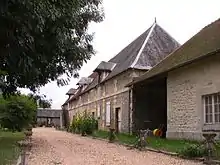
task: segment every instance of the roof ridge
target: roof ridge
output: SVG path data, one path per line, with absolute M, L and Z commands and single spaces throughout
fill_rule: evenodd
M 157 23 L 155 21 L 151 28 L 145 40 L 138 53 L 135 59 L 131 65 L 130 68 L 133 68 L 136 64 L 138 60 L 140 57 L 140 56 L 144 49 L 153 31 Z

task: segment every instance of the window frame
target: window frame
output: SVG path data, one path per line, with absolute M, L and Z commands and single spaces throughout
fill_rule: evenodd
M 207 125 L 209 125 L 220 124 L 220 98 L 220 94 L 218 91 L 217 93 L 207 94 L 208 95 L 203 95 L 202 99 L 203 105 L 204 120 L 204 124 Z M 211 114 L 210 112 L 206 113 L 207 109 L 206 108 L 211 105 Z M 211 97 L 211 104 L 209 104 L 209 100 L 208 101 L 208 105 L 206 102 L 206 98 L 209 99 L 209 98 L 206 97 Z M 217 122 L 215 116 L 218 115 L 219 115 L 218 117 L 218 121 Z M 211 117 L 209 115 L 210 115 L 212 116 L 211 121 L 208 117 L 207 119 L 207 116 Z M 215 109 L 216 108 L 215 106 L 219 107 L 218 108 L 217 113 Z M 215 103 L 215 96 L 217 96 L 217 100 Z M 208 121 L 209 119 L 210 121 Z M 208 110 L 209 112 L 209 109 Z
M 100 118 L 101 118 L 101 106 L 99 104 L 97 107 L 97 117 Z
M 106 102 L 106 106 L 105 109 L 106 107 L 105 114 L 105 122 L 106 126 L 110 126 L 111 122 L 111 105 L 110 101 L 108 102 Z M 109 110 L 109 113 L 106 112 Z M 109 115 L 109 116 L 108 117 L 108 115 Z M 108 120 L 107 121 L 107 119 L 108 119 Z

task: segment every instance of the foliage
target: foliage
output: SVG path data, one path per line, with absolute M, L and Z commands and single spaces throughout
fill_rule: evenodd
M 83 135 L 87 134 L 90 135 L 95 131 L 93 130 L 97 130 L 97 122 L 98 124 L 97 120 L 96 120 L 91 116 L 89 115 L 85 115 L 85 114 L 81 116 L 79 115 L 75 118 L 73 119 L 71 124 L 70 126 L 70 130 L 71 132 L 80 133 Z
M 46 95 L 39 95 L 30 93 L 29 95 L 28 93 L 28 96 L 34 99 L 37 104 L 38 102 L 38 107 L 41 108 L 51 108 L 52 102 L 51 98 L 49 101 L 46 97 Z
M 14 164 L 18 157 L 20 153 L 20 151 L 18 145 L 16 143 L 19 141 L 24 139 L 24 134 L 22 132 L 18 132 L 14 133 L 7 131 L 1 131 L 0 129 L 0 163 L 1 165 L 5 165 Z
M 108 139 L 109 137 L 109 142 L 113 142 L 116 138 L 116 136 L 114 130 L 110 130 L 109 133 L 109 135 Z
M 20 131 L 24 128 L 30 124 L 32 124 L 33 121 L 36 116 L 36 111 L 37 107 L 33 99 L 29 98 L 28 96 L 22 95 L 13 95 L 15 96 L 11 96 L 5 99 L 2 97 L 0 97 L 0 125 L 5 128 L 7 128 L 10 130 L 16 131 Z
M 189 157 L 187 158 L 201 157 L 206 156 L 208 153 L 207 149 L 205 149 L 204 145 L 200 145 L 192 144 L 191 145 L 185 146 L 183 149 L 178 152 L 180 155 L 180 156 Z
M 79 133 L 80 133 L 80 126 L 82 122 L 82 116 L 78 115 L 75 119 L 74 117 L 73 119 L 70 126 L 70 132 Z
M 90 59 L 94 52 L 93 46 L 91 44 L 94 35 L 88 33 L 88 25 L 93 22 L 97 23 L 102 21 L 104 16 L 102 8 L 102 0 L 25 0 L 2 0 L 0 3 L 0 20 L 1 24 L 0 29 L 0 52 L 1 56 L 0 61 L 0 87 L 5 95 L 15 92 L 19 86 L 19 88 L 28 88 L 33 91 L 51 81 L 57 80 L 58 85 L 66 85 L 71 76 L 78 76 L 78 71 L 85 62 Z M 67 79 L 61 79 L 60 75 L 67 74 Z

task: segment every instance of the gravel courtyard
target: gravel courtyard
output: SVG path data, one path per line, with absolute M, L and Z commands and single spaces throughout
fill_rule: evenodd
M 48 128 L 35 128 L 33 131 L 33 146 L 28 159 L 28 165 L 91 165 L 198 165 L 203 163 L 194 162 L 180 159 L 152 152 L 141 152 L 134 150 L 127 150 L 126 147 L 108 143 L 103 141 L 97 140 L 92 139 L 87 137 L 83 137 L 64 132 L 58 131 L 54 129 Z

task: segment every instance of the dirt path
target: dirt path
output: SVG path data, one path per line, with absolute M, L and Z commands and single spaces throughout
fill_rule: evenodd
M 161 154 L 150 152 L 141 152 L 134 150 L 127 150 L 126 147 L 121 146 L 107 143 L 103 141 L 93 139 L 55 130 L 56 129 L 42 128 L 35 128 L 33 131 L 33 147 L 29 156 L 28 165 L 53 165 L 57 164 L 64 165 L 198 165 L 202 163 L 200 163 L 184 160 L 179 159 Z

